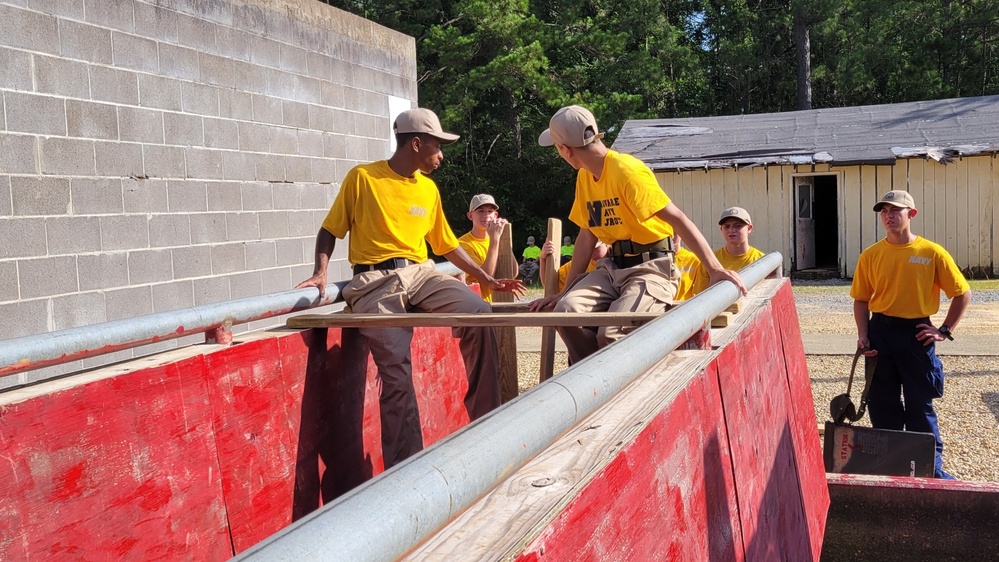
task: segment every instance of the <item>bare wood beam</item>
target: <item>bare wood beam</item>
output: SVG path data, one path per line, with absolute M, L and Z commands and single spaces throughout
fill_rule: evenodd
M 365 328 L 374 327 L 436 327 L 529 326 L 551 327 L 560 326 L 617 326 L 640 325 L 660 317 L 660 313 L 614 313 L 606 312 L 584 313 L 566 313 L 543 312 L 539 313 L 494 313 L 476 314 L 408 313 L 400 314 L 358 313 L 344 314 L 340 313 L 303 315 L 289 318 L 285 326 L 291 328 L 314 328 L 343 327 Z
M 545 298 L 559 293 L 558 280 L 558 272 L 560 260 L 560 251 L 562 239 L 562 224 L 560 219 L 548 218 L 548 224 L 547 241 L 551 241 L 554 246 L 554 251 L 546 261 L 544 270 L 540 272 L 539 277 L 544 280 Z M 551 378 L 554 374 L 555 329 L 551 327 L 542 328 L 539 381 L 543 382 Z

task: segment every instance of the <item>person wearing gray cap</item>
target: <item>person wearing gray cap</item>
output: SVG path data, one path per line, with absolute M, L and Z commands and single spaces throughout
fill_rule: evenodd
M 398 147 L 388 160 L 359 165 L 348 172 L 317 236 L 314 274 L 296 287 L 318 287 L 320 298 L 325 294 L 328 264 L 337 240 L 349 236 L 348 259 L 353 267 L 353 276 L 342 292 L 345 301 L 354 313 L 404 313 L 414 309 L 430 312 L 467 313 L 489 313 L 492 308 L 461 281 L 437 271 L 427 252 L 427 245 L 492 291 L 524 292 L 523 285 L 518 280 L 497 280 L 485 272 L 462 250 L 445 217 L 438 187 L 428 176 L 443 163 L 442 145 L 456 140 L 458 135 L 444 132 L 435 113 L 427 109 L 413 109 L 401 113 L 393 123 Z M 361 328 L 378 369 L 383 461 L 386 469 L 423 449 L 422 431 L 412 375 L 411 352 L 412 328 Z M 493 328 L 454 328 L 464 361 L 469 388 L 463 400 L 471 420 L 475 420 L 500 405 L 497 338 Z
M 520 273 L 524 280 L 524 283 L 529 285 L 534 282 L 534 276 L 538 274 L 539 270 L 539 265 L 538 261 L 541 253 L 541 248 L 536 245 L 535 236 L 528 236 L 527 241 L 527 245 L 523 251 L 522 255 L 523 259 L 519 269 Z
M 745 295 L 745 288 L 738 275 L 722 267 L 699 230 L 662 190 L 651 170 L 637 158 L 606 148 L 592 112 L 574 104 L 561 109 L 550 119 L 549 126 L 539 137 L 540 146 L 554 146 L 562 158 L 577 171 L 574 200 L 569 219 L 581 228 L 576 239 L 566 287 L 559 295 L 533 301 L 531 311 L 554 309 L 559 312 L 627 311 L 634 312 L 664 312 L 674 304 L 678 277 L 673 261 L 673 233 L 679 234 L 708 270 L 711 283 L 731 280 Z M 571 363 L 576 362 L 632 331 L 635 327 L 602 327 L 597 330 L 581 327 L 559 327 L 558 331 L 566 345 Z M 600 261 L 596 270 L 582 277 L 598 240 L 611 246 L 611 257 Z
M 902 189 L 887 192 L 874 207 L 886 232 L 886 237 L 867 248 L 860 254 L 849 295 L 854 299 L 854 315 L 858 333 L 857 345 L 868 356 L 877 356 L 878 360 L 867 393 L 867 404 L 873 428 L 933 433 L 936 439 L 935 474 L 937 478 L 954 478 L 943 469 L 942 458 L 943 445 L 932 401 L 943 396 L 944 377 L 943 366 L 935 352 L 936 343 L 954 339 L 953 332 L 971 301 L 970 286 L 948 252 L 937 244 L 911 232 L 911 221 L 918 213 L 913 196 Z M 929 317 L 939 311 L 941 290 L 951 301 L 942 324 L 936 328 Z
M 466 216 L 472 223 L 472 229 L 458 239 L 459 243 L 473 261 L 477 263 L 488 275 L 495 275 L 499 259 L 499 241 L 508 222 L 498 214 L 499 207 L 492 195 L 486 194 L 477 194 L 470 201 L 469 210 Z M 480 290 L 482 298 L 487 302 L 492 302 L 492 291 L 480 282 Z M 511 269 L 516 269 L 515 260 L 510 255 Z M 469 282 L 478 282 L 477 278 L 469 277 Z
M 753 229 L 752 219 L 748 211 L 740 207 L 730 207 L 723 211 L 718 222 L 725 244 L 713 253 L 727 270 L 738 271 L 764 256 L 763 252 L 749 244 L 749 236 Z M 695 295 L 708 288 L 707 271 L 700 265 L 699 270 L 694 276 L 693 294 Z

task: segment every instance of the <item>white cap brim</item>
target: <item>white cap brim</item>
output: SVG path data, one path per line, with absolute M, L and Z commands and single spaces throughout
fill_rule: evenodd
M 539 145 L 544 147 L 553 146 L 555 144 L 551 136 L 551 132 L 550 128 L 543 131 L 540 135 L 538 141 Z

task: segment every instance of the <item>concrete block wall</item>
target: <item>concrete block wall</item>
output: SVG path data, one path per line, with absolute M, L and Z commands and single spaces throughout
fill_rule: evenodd
M 313 0 L 0 0 L 0 340 L 192 306 L 287 290 L 312 273 L 314 237 L 346 171 L 358 163 L 389 156 L 391 111 L 416 105 L 415 40 Z M 345 244 L 339 245 L 330 272 L 332 281 L 348 274 Z M 55 370 L 64 371 L 134 355 L 124 352 L 99 360 L 69 364 Z M 0 382 L 0 388 L 39 377 L 38 371 Z M 272 324 L 280 319 L 237 327 L 236 331 Z

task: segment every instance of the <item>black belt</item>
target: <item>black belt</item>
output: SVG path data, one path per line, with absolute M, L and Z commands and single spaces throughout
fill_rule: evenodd
M 927 317 L 912 319 L 902 318 L 890 316 L 879 313 L 872 313 L 871 321 L 893 327 L 902 328 L 914 328 L 919 324 L 924 324 L 931 325 L 930 319 Z
M 392 258 L 376 264 L 358 264 L 353 266 L 353 275 L 357 275 L 361 273 L 378 270 L 391 270 L 405 267 L 409 265 L 415 264 L 418 262 L 403 258 Z
M 666 257 L 672 254 L 672 252 L 647 252 L 640 255 L 628 256 L 613 256 L 612 259 L 619 268 L 626 268 L 634 266 L 656 259 Z

